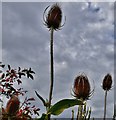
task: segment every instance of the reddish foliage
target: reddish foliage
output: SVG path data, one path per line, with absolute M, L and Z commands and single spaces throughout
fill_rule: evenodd
M 20 102 L 17 96 L 23 96 L 28 92 L 25 90 L 22 89 L 24 88 L 15 88 L 14 84 L 18 83 L 17 84 L 19 87 L 21 83 L 22 85 L 22 76 L 24 76 L 28 78 L 35 79 L 33 78 L 33 74 L 35 74 L 35 73 L 31 68 L 27 69 L 21 69 L 19 66 L 18 70 L 16 69 L 12 69 L 10 65 L 8 65 L 8 69 L 5 70 L 5 72 L 1 71 L 0 82 L 0 95 L 5 95 L 8 99 L 10 96 L 10 98 L 7 103 L 6 108 L 2 108 L 2 120 L 8 120 L 9 115 L 12 118 L 10 119 L 21 120 L 26 120 L 32 117 L 29 115 L 38 114 L 39 108 L 36 108 L 36 106 L 31 106 L 31 102 L 36 100 L 32 97 L 28 98 L 26 97 L 23 103 L 20 103 Z M 5 64 L 4 66 L 1 62 L 0 64 L 0 67 L 5 69 Z

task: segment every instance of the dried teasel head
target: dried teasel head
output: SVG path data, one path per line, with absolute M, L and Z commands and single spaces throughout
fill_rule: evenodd
M 112 77 L 108 72 L 107 76 L 106 74 L 103 80 L 102 87 L 104 90 L 110 91 L 109 90 L 111 89 L 112 85 Z
M 46 16 L 45 15 L 46 11 L 50 6 L 47 7 L 44 12 L 43 17 L 43 21 L 44 19 L 45 24 L 49 29 L 53 28 L 55 30 L 60 29 L 60 27 L 61 27 L 65 24 L 61 25 L 62 17 L 62 11 L 59 5 L 56 3 L 57 4 L 52 5 Z
M 73 96 L 77 98 L 77 99 L 88 100 L 91 95 L 92 95 L 94 91 L 91 91 L 91 89 L 89 81 L 87 76 L 82 74 L 78 76 L 77 76 L 74 81 L 73 92 Z
M 17 96 L 16 95 L 12 95 L 10 99 L 7 103 L 6 108 L 6 113 L 10 115 L 16 115 L 17 111 L 19 110 L 20 102 Z

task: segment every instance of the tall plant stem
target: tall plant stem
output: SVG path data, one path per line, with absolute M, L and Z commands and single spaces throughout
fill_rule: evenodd
M 82 120 L 83 110 L 83 105 L 79 105 L 78 108 L 77 116 L 77 120 Z M 85 101 L 81 98 L 80 101 L 81 99 L 83 103 Z
M 78 119 L 78 120 L 82 120 L 82 115 L 83 105 L 79 105 L 78 117 L 77 115 Z
M 107 97 L 107 89 L 105 92 L 104 105 L 104 120 L 106 119 L 106 109 Z
M 51 105 L 51 103 L 53 91 L 54 77 L 54 62 L 53 49 L 53 34 L 54 30 L 55 29 L 51 28 L 51 33 L 50 38 L 51 36 L 50 45 L 50 86 L 49 99 L 49 109 Z M 50 114 L 48 117 L 48 120 L 50 120 Z
M 71 120 L 74 120 L 74 110 L 72 110 L 72 116 Z

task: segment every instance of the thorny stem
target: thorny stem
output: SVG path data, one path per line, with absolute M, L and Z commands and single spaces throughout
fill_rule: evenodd
M 105 93 L 104 106 L 104 120 L 106 119 L 106 108 L 107 96 L 107 91 L 106 89 Z
M 82 120 L 83 110 L 83 105 L 79 105 L 78 110 L 77 116 L 77 120 Z M 84 100 L 82 99 L 81 99 L 82 101 Z
M 78 120 L 82 120 L 82 115 L 83 105 L 79 105 L 79 109 L 78 116 Z
M 49 99 L 49 104 L 48 108 L 50 108 L 51 104 L 52 97 L 53 91 L 54 75 L 54 62 L 53 57 L 54 59 L 53 54 L 53 34 L 54 30 L 51 26 L 51 34 L 50 47 L 50 86 Z M 50 120 L 50 114 L 48 117 L 48 120 Z

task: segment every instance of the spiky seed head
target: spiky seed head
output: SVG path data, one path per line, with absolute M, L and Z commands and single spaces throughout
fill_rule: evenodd
M 12 95 L 9 101 L 7 102 L 6 109 L 7 114 L 12 115 L 16 115 L 16 112 L 19 110 L 20 102 L 17 96 L 16 95 Z
M 55 30 L 59 29 L 61 25 L 62 16 L 62 12 L 60 7 L 57 3 L 53 5 L 52 5 L 49 11 L 48 12 L 48 13 L 45 20 L 44 21 L 47 27 L 51 29 L 52 28 Z M 46 10 L 45 9 L 45 11 L 46 11 Z
M 102 87 L 104 90 L 110 91 L 109 90 L 111 89 L 112 85 L 112 77 L 108 72 L 107 76 L 106 74 L 103 80 Z
M 89 81 L 87 76 L 85 75 L 80 75 L 76 77 L 74 81 L 73 92 L 74 92 L 74 96 L 78 99 L 86 100 L 90 97 L 91 93 L 91 90 Z

